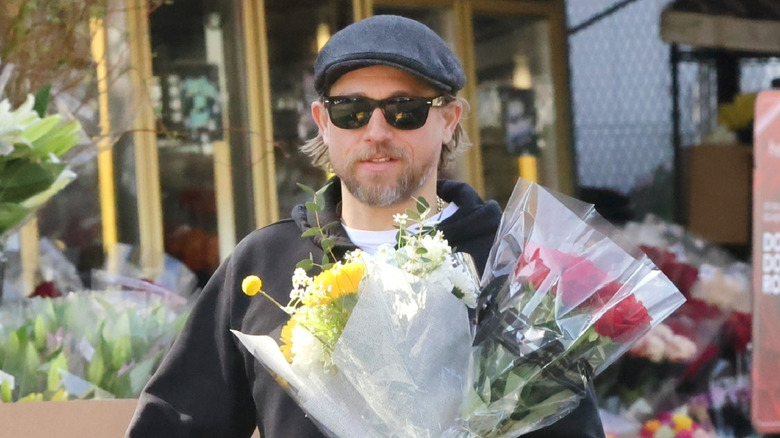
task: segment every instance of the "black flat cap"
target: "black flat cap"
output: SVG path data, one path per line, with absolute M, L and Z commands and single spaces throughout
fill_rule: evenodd
M 397 68 L 413 74 L 429 82 L 439 89 L 454 94 L 465 85 L 465 74 L 457 57 L 442 39 L 432 30 L 420 22 L 399 16 L 389 15 L 378 15 L 354 23 L 334 34 L 320 52 L 315 63 L 314 70 L 315 90 L 323 96 L 333 83 L 342 75 L 352 70 L 375 65 L 383 65 Z

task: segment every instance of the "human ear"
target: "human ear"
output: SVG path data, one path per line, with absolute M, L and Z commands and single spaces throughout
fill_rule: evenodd
M 326 109 L 324 103 L 319 100 L 312 102 L 311 111 L 312 117 L 314 121 L 318 127 L 319 132 L 322 137 L 325 144 L 329 144 L 329 117 Z
M 451 141 L 462 115 L 463 109 L 461 103 L 457 101 L 454 101 L 442 108 L 442 117 L 444 121 L 442 128 L 442 144 L 446 144 Z

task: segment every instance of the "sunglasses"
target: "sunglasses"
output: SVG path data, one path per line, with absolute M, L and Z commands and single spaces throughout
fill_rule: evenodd
M 367 125 L 375 108 L 381 108 L 386 121 L 390 126 L 402 130 L 413 130 L 418 129 L 425 125 L 430 108 L 445 106 L 448 102 L 444 95 L 435 98 L 413 97 L 392 97 L 381 100 L 374 100 L 366 97 L 348 96 L 330 96 L 323 100 L 329 114 L 331 122 L 336 126 L 342 129 L 357 129 Z

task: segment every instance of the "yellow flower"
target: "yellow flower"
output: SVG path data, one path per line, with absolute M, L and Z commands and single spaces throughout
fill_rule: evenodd
M 251 297 L 256 295 L 261 290 L 262 286 L 262 281 L 259 277 L 254 275 L 251 275 L 244 278 L 242 282 L 242 291 L 247 295 Z
M 680 414 L 675 414 L 672 418 L 673 423 L 675 432 L 679 432 L 685 430 L 691 430 L 693 426 L 693 420 L 686 415 Z
M 293 343 L 292 339 L 293 333 L 293 329 L 296 325 L 296 321 L 292 318 L 282 327 L 281 331 L 280 338 L 283 344 L 279 347 L 283 355 L 288 362 L 288 363 L 292 363 L 294 355 L 293 356 L 292 347 Z
M 324 305 L 337 300 L 347 295 L 356 293 L 360 282 L 365 271 L 365 265 L 360 262 L 350 262 L 343 264 L 336 264 L 332 268 L 322 272 L 313 279 L 315 289 L 324 290 L 325 296 L 312 294 L 304 305 Z

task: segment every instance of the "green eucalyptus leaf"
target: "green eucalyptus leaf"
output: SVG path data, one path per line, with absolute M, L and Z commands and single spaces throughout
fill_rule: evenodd
M 320 245 L 323 250 L 327 253 L 331 251 L 335 246 L 335 241 L 329 238 L 323 238 Z
M 427 200 L 423 197 L 420 197 L 416 199 L 417 203 L 417 212 L 421 214 L 422 214 L 431 207 Z
M 315 190 L 310 187 L 304 184 L 300 183 L 296 183 L 299 188 L 308 194 L 313 197 L 317 196 L 316 195 Z
M 410 209 L 406 209 L 405 214 L 413 221 L 420 221 L 422 218 L 421 214 L 418 211 Z
M 323 231 L 323 232 L 337 227 L 341 225 L 341 222 L 339 221 L 333 221 L 319 228 Z
M 321 233 L 321 229 L 317 227 L 313 227 L 304 231 L 301 235 L 301 237 L 312 237 L 320 234 Z
M 323 254 L 321 262 L 321 263 L 323 266 L 323 269 L 328 269 L 324 267 L 326 265 L 330 265 L 331 263 L 330 257 L 329 257 L 327 253 Z
M 324 185 L 319 189 L 316 191 L 316 195 L 322 195 L 325 193 L 332 183 L 332 181 L 330 181 Z
M 315 202 L 313 202 L 309 201 L 304 204 L 307 211 L 319 213 L 322 209 L 321 206 Z
M 306 259 L 302 260 L 296 264 L 296 268 L 300 268 L 306 271 L 308 271 L 312 269 L 314 265 L 314 264 L 313 260 L 309 259 Z

